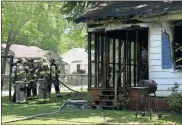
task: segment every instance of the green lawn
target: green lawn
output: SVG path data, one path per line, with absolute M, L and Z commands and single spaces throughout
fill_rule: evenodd
M 138 123 L 159 124 L 182 124 L 182 116 L 176 115 L 178 114 L 163 113 L 163 118 L 159 120 L 158 121 L 157 117 L 153 117 L 152 120 L 149 120 L 149 117 L 143 117 L 139 116 L 139 118 L 135 120 L 135 112 L 133 111 L 127 111 L 107 110 L 102 110 L 104 117 L 103 119 L 103 117 L 100 111 L 101 110 L 81 109 L 65 108 L 60 112 L 58 113 L 53 115 L 36 118 L 29 120 L 22 121 L 11 123 L 8 124 L 101 124 L 122 123 L 126 124 L 127 123 L 133 124 Z M 31 102 L 28 104 L 16 104 L 8 103 L 8 97 L 2 97 L 2 122 L 14 119 L 21 118 L 25 116 L 35 115 L 35 114 L 51 112 L 58 110 L 59 105 L 62 104 L 62 100 L 65 100 L 71 98 L 83 98 L 87 95 L 86 94 L 85 92 L 76 96 L 71 94 L 67 92 L 63 92 L 65 93 L 62 93 L 63 98 L 58 100 L 55 98 L 55 94 L 52 94 L 52 98 L 49 104 L 35 104 L 35 102 Z

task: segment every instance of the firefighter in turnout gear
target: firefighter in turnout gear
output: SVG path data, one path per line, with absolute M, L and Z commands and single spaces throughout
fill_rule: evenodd
M 50 72 L 50 66 L 48 62 L 47 63 L 47 58 L 45 57 L 41 60 L 43 60 L 42 66 L 41 64 L 38 69 L 36 71 L 36 75 L 38 78 L 39 83 L 38 92 L 38 101 L 39 99 L 38 103 L 40 104 L 47 103 L 49 100 L 49 95 L 48 91 L 49 81 L 48 83 Z
M 37 97 L 37 90 L 36 79 L 34 75 L 35 75 L 35 71 L 34 62 L 33 58 L 32 58 L 28 59 L 28 60 L 26 68 L 27 66 L 26 70 L 27 76 L 27 85 L 28 83 L 27 90 L 27 99 L 33 99 L 31 98 L 36 99 Z M 31 92 L 32 90 L 33 97 L 31 96 Z
M 62 97 L 60 95 L 59 80 L 60 71 L 59 62 L 55 61 L 54 57 L 53 59 L 50 60 L 50 79 L 51 83 L 50 81 L 49 91 L 49 95 L 51 92 L 52 84 L 53 82 L 54 86 L 57 98 L 58 97 Z
M 25 69 L 23 64 L 25 60 L 21 59 L 19 59 L 16 65 L 16 66 L 13 67 L 13 76 L 15 87 L 14 86 L 15 90 L 15 91 L 14 95 L 15 93 L 14 97 L 15 96 L 14 98 L 16 98 L 16 103 L 25 103 L 26 101 L 25 97 L 26 83 L 26 76 Z

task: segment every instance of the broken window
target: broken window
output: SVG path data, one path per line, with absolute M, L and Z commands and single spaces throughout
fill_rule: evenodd
M 173 57 L 174 61 L 174 65 L 175 69 L 182 69 L 182 35 L 181 37 L 182 30 L 182 26 L 175 26 L 174 29 L 174 38 L 173 49 L 174 59 Z

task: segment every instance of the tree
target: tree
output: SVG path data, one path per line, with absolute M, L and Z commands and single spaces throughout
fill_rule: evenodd
M 72 21 L 68 19 L 68 17 L 74 17 L 82 13 L 95 2 L 67 2 L 7 2 L 3 1 L 2 4 L 2 42 L 7 44 L 4 56 L 7 56 L 10 46 L 15 43 L 17 44 L 32 45 L 37 46 L 43 49 L 47 49 L 52 50 L 56 52 L 62 53 L 68 50 L 75 47 L 84 47 L 86 43 L 86 33 L 85 24 L 80 23 L 79 25 L 75 25 Z M 2 68 L 2 74 L 5 74 L 6 61 L 7 60 L 3 59 Z M 66 29 L 70 30 L 67 32 L 64 30 Z M 67 17 L 65 20 L 64 17 Z M 3 82 L 2 85 L 3 88 Z
M 71 26 L 71 27 L 67 29 L 69 30 L 65 32 L 61 37 L 61 53 L 63 53 L 73 48 L 85 48 L 86 42 L 87 44 L 86 40 L 87 38 L 86 36 L 87 32 L 86 34 L 86 29 L 84 28 L 80 28 L 80 26 L 76 26 L 74 23 L 70 22 Z
M 2 42 L 7 44 L 6 45 L 4 56 L 6 57 L 8 54 L 9 49 L 12 44 L 16 43 L 20 43 L 26 45 L 35 45 L 41 48 L 46 49 L 50 49 L 56 51 L 58 51 L 58 49 L 60 41 L 60 36 L 63 32 L 66 25 L 64 24 L 63 17 L 60 13 L 59 9 L 63 6 L 61 2 L 2 2 Z M 1 66 L 2 72 L 2 74 L 5 74 L 6 61 L 7 60 L 3 59 L 2 68 Z M 3 84 L 2 82 L 2 86 L 3 88 Z
M 65 15 L 65 16 L 68 21 L 72 21 L 90 9 L 97 5 L 102 3 L 106 3 L 106 1 L 65 1 L 62 8 L 61 9 L 62 14 Z M 78 37 L 78 39 L 82 39 L 84 41 L 79 41 L 81 42 L 80 44 L 84 42 L 84 46 L 87 52 L 88 46 L 86 41 L 87 41 L 86 25 L 87 24 L 81 23 L 80 23 L 75 26 L 75 29 L 78 29 L 78 31 L 86 32 L 84 33 Z M 70 34 L 70 38 L 72 38 L 71 36 Z M 75 33 L 77 32 L 76 30 Z
M 90 9 L 95 5 L 97 4 L 97 1 L 66 1 L 63 3 L 63 7 L 61 9 L 62 14 L 63 14 L 65 15 L 67 20 L 69 20 L 73 21 L 74 19 Z

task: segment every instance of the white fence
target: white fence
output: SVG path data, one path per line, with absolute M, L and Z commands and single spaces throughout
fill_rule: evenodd
M 62 81 L 64 83 L 69 86 L 77 86 L 81 89 L 89 87 L 88 86 L 88 74 L 60 74 L 60 78 L 59 76 L 60 81 Z
M 75 88 L 76 86 L 76 89 L 83 89 L 88 87 L 88 74 L 60 74 L 60 78 L 59 76 L 60 81 L 67 85 L 67 86 Z M 8 90 L 9 86 L 9 74 L 4 75 L 5 79 L 4 78 L 4 83 L 3 90 Z M 66 88 L 62 85 L 60 85 L 62 89 L 64 89 Z

